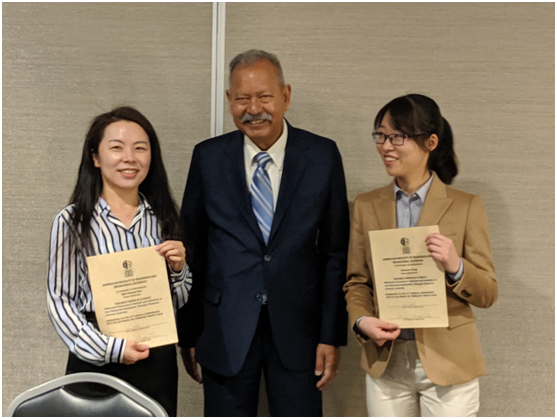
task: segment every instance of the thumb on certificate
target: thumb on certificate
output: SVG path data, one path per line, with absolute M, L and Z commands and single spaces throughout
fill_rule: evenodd
M 149 350 L 149 346 L 146 344 L 136 343 L 135 345 L 135 349 L 140 352 L 147 351 Z
M 380 319 L 377 319 L 377 321 L 376 326 L 383 329 L 392 330 L 398 329 L 398 325 L 397 325 L 393 323 L 387 322 Z

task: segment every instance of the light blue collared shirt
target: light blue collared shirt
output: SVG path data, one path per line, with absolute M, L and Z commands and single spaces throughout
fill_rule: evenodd
M 416 227 L 428 192 L 434 177 L 431 175 L 428 181 L 413 194 L 409 195 L 397 186 L 396 181 L 394 184 L 394 190 L 396 202 L 397 222 L 397 228 L 403 228 Z M 414 329 L 402 329 L 398 339 L 411 340 L 415 340 Z M 461 259 L 459 270 L 454 274 L 447 273 L 450 280 L 454 283 L 461 279 L 463 272 L 463 264 Z
M 417 191 L 410 196 L 397 186 L 396 181 L 394 184 L 394 190 L 396 202 L 397 220 L 397 228 L 403 228 L 416 227 L 418 224 L 420 214 L 433 179 L 433 176 L 430 176 L 429 180 Z M 447 273 L 450 279 L 454 283 L 461 279 L 463 272 L 463 264 L 461 259 L 459 269 L 455 274 Z

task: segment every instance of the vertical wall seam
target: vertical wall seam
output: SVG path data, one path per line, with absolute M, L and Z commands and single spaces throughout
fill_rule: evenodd
M 212 48 L 211 101 L 211 137 L 223 134 L 224 112 L 224 83 L 225 67 L 224 63 L 225 49 L 225 24 L 226 10 L 225 2 L 213 2 Z

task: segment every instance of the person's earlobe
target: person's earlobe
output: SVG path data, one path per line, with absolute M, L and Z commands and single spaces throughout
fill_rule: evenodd
M 291 92 L 291 85 L 287 84 L 286 84 L 283 89 L 284 101 L 285 99 L 286 106 L 286 110 L 288 110 L 290 106 Z
M 226 92 L 226 94 L 229 106 L 229 110 L 230 114 L 233 114 L 233 107 L 234 101 L 232 95 L 231 89 L 227 89 Z
M 436 134 L 432 134 L 426 141 L 426 145 L 427 149 L 431 152 L 436 149 L 439 143 L 439 139 L 437 135 Z

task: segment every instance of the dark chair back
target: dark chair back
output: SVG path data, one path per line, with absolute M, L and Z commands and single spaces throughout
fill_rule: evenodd
M 15 398 L 7 409 L 6 416 L 20 416 L 35 417 L 58 416 L 104 417 L 108 416 L 117 417 L 164 417 L 169 416 L 160 404 L 131 385 L 120 379 L 106 374 L 92 373 L 75 373 L 58 378 L 24 392 Z M 63 387 L 78 383 L 96 383 L 108 386 L 117 391 L 114 395 L 96 398 L 79 395 Z

